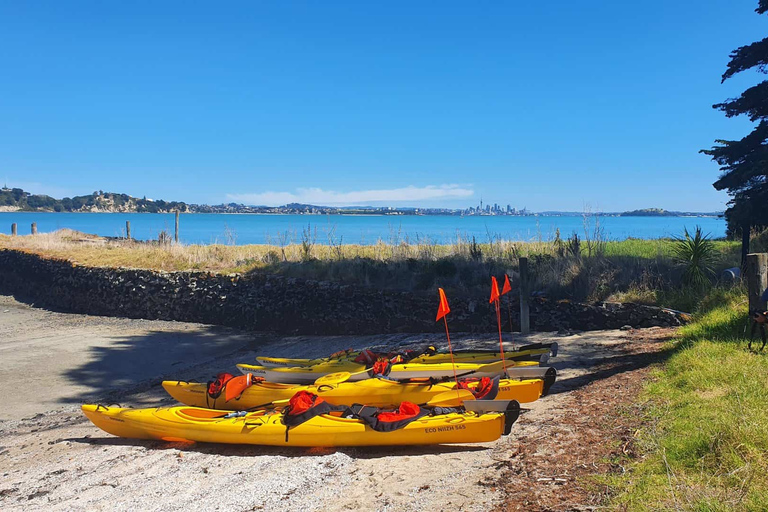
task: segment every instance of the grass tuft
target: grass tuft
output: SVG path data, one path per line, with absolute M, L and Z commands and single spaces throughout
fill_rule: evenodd
M 620 477 L 612 477 L 609 483 L 614 489 L 613 505 L 631 510 L 768 510 L 768 377 L 768 355 L 747 351 L 744 330 L 747 310 L 742 290 L 717 290 L 704 300 L 694 322 L 680 329 L 678 338 L 672 346 L 673 354 L 646 387 L 642 401 L 650 401 L 644 429 L 638 434 L 641 456 L 628 473 Z

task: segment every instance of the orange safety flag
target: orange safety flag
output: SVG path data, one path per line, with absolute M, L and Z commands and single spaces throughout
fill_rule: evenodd
M 438 321 L 449 313 L 450 313 L 450 309 L 444 290 L 441 288 L 439 288 L 439 307 L 437 312 L 436 321 Z
M 510 282 L 509 277 L 506 273 L 505 276 L 505 280 L 504 284 L 502 288 L 501 295 L 505 295 L 507 293 L 511 292 L 512 288 Z
M 489 303 L 493 303 L 496 301 L 498 301 L 500 296 L 498 286 L 497 280 L 496 280 L 495 276 L 492 276 L 492 286 L 490 298 Z
M 440 301 L 436 319 L 437 322 L 442 318 L 444 322 L 448 344 L 454 376 L 456 383 L 457 398 L 460 398 L 460 391 L 458 383 L 459 383 L 457 374 L 451 342 L 448 327 L 446 316 L 450 311 L 449 305 L 443 289 L 439 287 L 439 299 Z

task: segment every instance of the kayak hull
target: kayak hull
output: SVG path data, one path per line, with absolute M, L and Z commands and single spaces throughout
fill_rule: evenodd
M 417 419 L 403 428 L 389 432 L 377 432 L 358 419 L 324 415 L 317 416 L 287 431 L 279 412 L 258 411 L 236 418 L 223 418 L 221 411 L 184 406 L 149 409 L 127 409 L 88 404 L 82 406 L 83 412 L 94 425 L 110 434 L 127 438 L 161 440 L 173 442 L 196 442 L 277 446 L 318 447 L 425 445 L 462 443 L 479 443 L 497 440 L 504 432 L 509 423 L 504 413 L 477 414 L 473 413 L 454 413 Z
M 310 359 L 294 358 L 284 358 L 261 356 L 256 357 L 258 365 L 268 367 L 288 367 L 311 366 L 329 363 L 353 361 L 361 352 L 347 351 L 336 357 Z M 505 359 L 512 361 L 540 361 L 543 356 L 556 356 L 558 349 L 556 342 L 540 344 L 540 343 L 527 345 L 505 352 Z M 454 362 L 459 363 L 490 363 L 501 359 L 501 352 L 489 350 L 474 350 L 468 349 L 454 351 Z M 449 353 L 439 352 L 434 354 L 418 356 L 407 362 L 413 363 L 435 364 L 451 362 L 451 357 Z
M 361 381 L 371 377 L 364 366 L 353 362 L 341 362 L 337 364 L 325 364 L 306 367 L 267 367 L 242 363 L 236 365 L 243 374 L 251 373 L 269 382 L 278 383 L 312 384 L 321 376 L 333 373 L 350 372 L 349 381 Z M 493 377 L 503 374 L 504 368 L 500 365 L 492 371 L 482 369 L 482 365 L 470 363 L 459 363 L 455 365 L 448 363 L 433 364 L 413 363 L 393 364 L 388 377 L 397 380 L 406 380 L 432 377 L 437 379 L 454 377 L 454 366 L 456 374 L 460 376 L 465 375 L 479 378 L 484 377 Z M 509 361 L 507 365 L 507 371 L 520 368 L 539 368 L 535 361 L 527 361 L 519 362 Z M 513 378 L 521 378 L 520 374 Z
M 456 389 L 454 381 L 431 384 L 427 382 L 410 382 L 402 383 L 380 378 L 373 378 L 357 382 L 344 382 L 333 385 L 314 386 L 281 384 L 258 382 L 245 389 L 239 397 L 226 401 L 223 393 L 216 398 L 209 396 L 206 384 L 180 381 L 164 381 L 162 385 L 169 395 L 179 402 L 191 406 L 223 410 L 247 410 L 266 405 L 272 402 L 289 399 L 298 391 L 307 391 L 316 394 L 333 405 L 341 405 L 360 403 L 377 407 L 393 407 L 404 401 L 420 404 L 425 404 L 440 394 Z M 527 379 L 523 380 L 501 379 L 496 400 L 515 400 L 521 403 L 529 403 L 539 399 L 548 389 L 551 384 L 547 379 Z M 478 383 L 470 383 L 469 388 L 474 389 Z M 460 403 L 441 404 L 445 406 L 459 405 Z M 550 380 L 554 381 L 554 374 Z

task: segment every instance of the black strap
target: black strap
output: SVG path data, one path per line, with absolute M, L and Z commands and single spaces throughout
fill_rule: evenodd
M 285 438 L 285 442 L 288 442 L 289 429 L 299 425 L 319 415 L 326 414 L 336 411 L 346 411 L 347 406 L 335 406 L 324 401 L 312 407 L 302 413 L 295 415 L 290 415 L 290 407 L 286 407 L 283 411 L 283 422 L 286 426 Z
M 419 412 L 414 416 L 400 420 L 390 422 L 384 421 L 380 421 L 378 417 L 379 413 L 385 411 L 390 411 L 375 407 L 360 405 L 362 404 L 355 404 L 347 409 L 348 415 L 363 421 L 374 430 L 380 432 L 389 432 L 403 428 L 412 422 L 424 416 L 430 414 L 430 410 L 424 407 L 419 407 Z

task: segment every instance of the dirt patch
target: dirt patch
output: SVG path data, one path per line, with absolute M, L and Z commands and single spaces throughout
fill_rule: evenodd
M 561 394 L 561 400 L 550 404 L 548 412 L 557 416 L 557 420 L 537 423 L 540 427 L 533 431 L 519 432 L 511 448 L 515 456 L 500 468 L 499 483 L 506 493 L 504 506 L 505 510 L 550 511 L 591 510 L 604 504 L 610 491 L 598 482 L 596 475 L 621 474 L 625 471 L 624 464 L 633 455 L 635 435 L 641 424 L 645 405 L 636 400 L 654 364 L 661 362 L 666 358 L 665 344 L 673 335 L 675 329 L 648 329 L 628 332 L 623 355 L 596 362 L 595 369 L 583 387 Z

